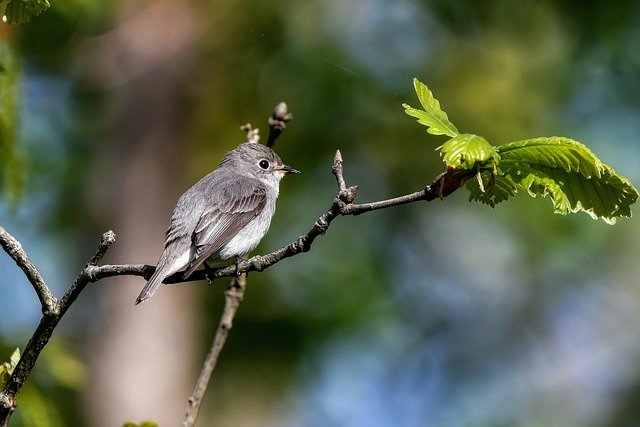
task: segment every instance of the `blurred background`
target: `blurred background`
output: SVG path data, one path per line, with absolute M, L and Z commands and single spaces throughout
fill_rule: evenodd
M 358 201 L 371 201 L 418 191 L 444 168 L 434 149 L 443 142 L 403 113 L 402 102 L 418 106 L 411 83 L 413 76 L 428 84 L 459 130 L 483 135 L 495 145 L 530 137 L 560 135 L 580 140 L 637 186 L 640 182 L 640 1 L 512 1 L 323 0 L 310 1 L 218 0 L 54 0 L 49 10 L 21 27 L 0 23 L 0 43 L 16 55 L 19 124 L 14 156 L 4 162 L 0 224 L 20 240 L 57 295 L 61 295 L 92 254 L 104 230 L 113 229 L 118 237 L 103 263 L 156 263 L 173 206 L 181 192 L 217 165 L 224 153 L 244 140 L 239 126 L 249 121 L 267 134 L 266 119 L 277 102 L 286 101 L 295 118 L 274 147 L 284 160 L 304 173 L 284 180 L 273 226 L 255 253 L 271 252 L 306 232 L 331 203 L 337 189 L 330 168 L 335 149 L 343 151 L 347 184 L 360 186 Z M 464 189 L 441 201 L 404 206 L 355 217 L 338 218 L 309 252 L 249 276 L 247 293 L 208 390 L 198 426 L 640 426 L 640 289 L 638 285 L 640 233 L 636 218 L 610 226 L 584 215 L 554 216 L 550 201 L 522 195 L 495 208 L 468 202 Z M 146 305 L 132 305 L 145 280 L 121 276 L 89 286 L 63 320 L 22 392 L 11 426 L 115 426 L 150 419 L 166 425 L 178 425 L 218 322 L 225 283 L 166 286 Z M 6 361 L 15 347 L 23 347 L 41 318 L 38 300 L 19 270 L 5 254 L 0 255 L 0 360 Z

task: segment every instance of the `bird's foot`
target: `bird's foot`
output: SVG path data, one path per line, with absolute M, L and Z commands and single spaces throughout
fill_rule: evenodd
M 237 277 L 240 277 L 241 274 L 240 269 L 240 264 L 244 261 L 244 257 L 240 256 L 237 256 L 236 259 L 235 263 L 236 271 L 235 273 Z
M 206 261 L 204 261 L 203 264 L 205 273 L 205 277 L 207 281 L 207 285 L 209 286 L 213 284 L 214 277 L 213 273 L 215 272 L 215 269 L 208 265 Z

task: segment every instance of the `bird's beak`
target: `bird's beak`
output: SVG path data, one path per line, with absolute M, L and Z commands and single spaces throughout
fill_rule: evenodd
M 287 165 L 284 165 L 277 169 L 278 171 L 283 173 L 284 174 L 296 174 L 301 173 L 300 171 L 291 167 Z

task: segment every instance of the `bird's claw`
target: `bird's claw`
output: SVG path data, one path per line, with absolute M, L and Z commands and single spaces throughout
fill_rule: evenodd
M 207 286 L 211 286 L 213 283 L 214 278 L 213 274 L 215 270 L 211 267 L 205 262 L 204 261 L 203 264 L 205 273 L 205 277 L 207 281 Z
M 240 263 L 244 261 L 244 258 L 239 256 L 237 258 L 236 256 L 235 266 L 236 270 L 235 273 L 236 277 L 240 277 L 241 276 L 240 267 Z

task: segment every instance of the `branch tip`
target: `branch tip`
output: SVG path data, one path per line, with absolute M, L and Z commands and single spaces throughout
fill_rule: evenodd
M 280 102 L 275 106 L 272 118 L 286 123 L 292 119 L 292 114 L 288 112 L 288 107 L 286 103 L 284 102 Z
M 49 310 L 53 307 L 55 299 L 39 271 L 28 256 L 21 243 L 4 228 L 0 227 L 0 245 L 9 256 L 13 259 L 16 264 L 23 272 L 31 284 L 39 298 L 43 311 Z
M 116 234 L 111 230 L 109 230 L 102 235 L 101 240 L 95 253 L 88 263 L 89 266 L 96 266 L 99 261 L 103 258 L 107 251 L 110 246 L 114 243 L 116 238 Z
M 251 123 L 247 123 L 239 128 L 246 133 L 247 142 L 252 143 L 258 143 L 260 139 L 259 132 L 259 128 L 257 128 L 253 129 Z
M 103 234 L 102 237 L 102 244 L 107 244 L 109 245 L 115 242 L 116 236 L 115 232 L 113 230 L 109 230 Z
M 340 150 L 338 149 L 335 154 L 333 163 L 334 165 L 343 163 L 343 160 L 342 155 Z
M 285 129 L 287 124 L 293 117 L 291 113 L 288 110 L 287 104 L 284 102 L 279 102 L 274 108 L 272 115 L 268 118 L 269 134 L 266 146 L 272 148 L 276 140 Z
M 346 183 L 343 176 L 343 159 L 340 150 L 336 150 L 333 161 L 332 168 L 332 172 L 336 179 L 338 184 L 339 190 L 341 193 L 347 190 Z

